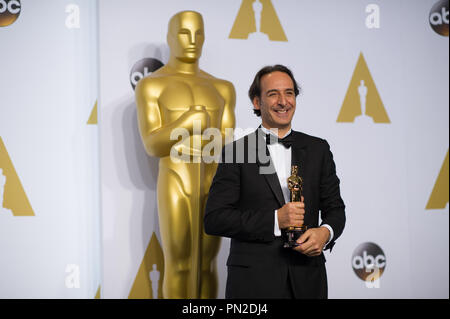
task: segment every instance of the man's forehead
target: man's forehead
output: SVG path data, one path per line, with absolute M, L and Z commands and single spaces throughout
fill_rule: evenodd
M 261 83 L 262 89 L 263 87 L 265 91 L 274 90 L 290 90 L 290 89 L 294 90 L 294 84 L 290 76 L 287 74 L 283 72 L 275 71 L 276 72 L 269 73 L 264 75 L 261 79 Z

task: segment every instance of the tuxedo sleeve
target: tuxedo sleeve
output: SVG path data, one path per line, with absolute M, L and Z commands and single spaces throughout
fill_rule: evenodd
M 232 238 L 244 241 L 261 242 L 269 242 L 274 240 L 274 214 L 273 209 L 256 208 L 252 209 L 242 208 L 240 195 L 241 193 L 241 187 L 251 187 L 254 185 L 242 185 L 241 174 L 242 164 L 236 163 L 222 163 L 218 165 L 217 171 L 211 185 L 206 205 L 204 220 L 204 226 L 206 234 Z
M 322 166 L 320 181 L 320 207 L 322 224 L 328 224 L 333 228 L 334 235 L 330 243 L 324 248 L 331 250 L 334 245 L 336 239 L 342 234 L 345 224 L 346 219 L 345 214 L 345 206 L 340 194 L 340 181 L 336 174 L 336 169 L 331 150 L 329 144 L 324 140 L 324 148 Z

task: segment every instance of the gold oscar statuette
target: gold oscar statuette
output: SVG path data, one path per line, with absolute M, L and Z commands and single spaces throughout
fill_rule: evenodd
M 298 166 L 293 165 L 291 169 L 291 176 L 287 179 L 288 185 L 289 191 L 290 189 L 291 202 L 300 202 L 302 197 L 303 189 L 303 182 L 302 178 L 298 174 Z M 306 231 L 307 227 L 303 225 L 304 226 L 290 226 L 283 230 L 284 248 L 290 248 L 298 246 L 296 240 Z
M 220 246 L 220 237 L 206 235 L 203 226 L 203 216 L 209 189 L 217 168 L 217 161 L 206 161 L 203 153 L 211 141 L 204 138 L 205 130 L 217 132 L 218 144 L 225 142 L 225 133 L 235 127 L 235 89 L 231 82 L 217 78 L 199 68 L 199 62 L 205 37 L 204 24 L 201 13 L 193 11 L 182 11 L 171 17 L 168 26 L 167 42 L 170 49 L 169 62 L 148 76 L 140 80 L 136 87 L 135 94 L 140 135 L 147 154 L 159 158 L 159 168 L 157 182 L 157 205 L 162 248 L 164 257 L 163 298 L 171 299 L 216 298 L 218 284 L 216 259 Z M 183 155 L 181 159 L 173 155 Z

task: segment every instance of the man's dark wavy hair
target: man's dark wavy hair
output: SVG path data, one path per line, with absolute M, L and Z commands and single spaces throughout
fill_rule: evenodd
M 248 94 L 252 103 L 255 97 L 261 97 L 261 78 L 265 75 L 277 71 L 285 73 L 289 75 L 293 82 L 294 86 L 294 92 L 297 97 L 300 92 L 300 88 L 295 79 L 290 69 L 282 65 L 279 64 L 271 66 L 266 66 L 259 70 L 254 79 L 250 87 Z M 253 111 L 257 116 L 261 116 L 261 111 L 259 110 L 253 109 Z

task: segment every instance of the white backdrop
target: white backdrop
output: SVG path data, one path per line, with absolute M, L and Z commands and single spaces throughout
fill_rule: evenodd
M 251 0 L 212 1 L 203 0 L 158 2 L 134 0 L 125 6 L 122 1 L 100 1 L 100 46 L 102 173 L 102 188 L 104 248 L 103 287 L 104 297 L 124 298 L 129 294 L 153 232 L 159 240 L 155 188 L 158 159 L 148 157 L 144 152 L 137 129 L 133 89 L 130 84 L 130 72 L 136 62 L 145 58 L 155 58 L 166 64 L 169 54 L 166 39 L 168 21 L 173 14 L 186 9 L 199 11 L 204 17 L 206 38 L 200 67 L 217 77 L 227 79 L 235 85 L 237 93 L 236 126 L 243 129 L 257 127 L 259 119 L 253 115 L 247 91 L 255 73 L 264 65 L 279 63 L 290 66 L 303 89 L 294 120 L 294 129 L 327 139 L 332 147 L 341 183 L 342 196 L 347 206 L 347 225 L 332 254 L 327 254 L 330 298 L 448 298 L 448 208 L 429 210 L 425 208 L 448 151 L 448 38 L 435 33 L 428 23 L 429 12 L 436 1 L 310 1 L 282 0 L 262 1 L 266 9 L 271 2 L 288 41 L 234 39 L 229 36 L 242 4 L 249 4 Z M 352 79 L 353 73 L 364 76 L 364 72 L 355 70 L 361 53 L 382 103 L 367 95 L 372 107 L 385 110 L 389 119 L 388 123 L 374 123 L 370 121 L 343 123 L 337 120 Z M 384 272 L 374 288 L 358 278 L 352 268 L 352 255 L 357 246 L 366 242 L 374 243 L 382 249 L 386 262 Z M 218 260 L 219 274 L 219 297 L 223 297 L 226 277 L 226 260 L 230 241 L 224 239 Z
M 98 95 L 97 44 L 97 4 L 88 0 L 74 1 L 19 1 L 20 6 L 11 6 L 14 10 L 19 9 L 20 15 L 14 23 L 0 27 L 0 141 L 0 166 L 6 174 L 6 183 L 0 199 L 0 298 L 94 298 L 100 287 L 100 215 L 99 152 L 98 127 L 91 118 Z M 22 191 L 16 191 L 15 184 L 18 180 L 22 186 Z M 29 204 L 28 210 L 20 208 L 26 200 Z M 0 5 L 0 22 L 3 17 L 4 6 Z
M 92 298 L 97 295 L 103 298 L 159 298 L 158 287 L 151 286 L 149 274 L 155 264 L 153 282 L 162 280 L 162 259 L 155 191 L 159 160 L 146 155 L 138 133 L 132 82 L 149 73 L 152 69 L 139 69 L 138 62 L 148 57 L 166 63 L 169 55 L 166 39 L 169 17 L 182 10 L 196 10 L 204 16 L 206 38 L 200 65 L 206 71 L 235 85 L 237 96 L 236 111 L 237 127 L 248 132 L 259 125 L 260 119 L 254 116 L 247 92 L 255 73 L 264 65 L 280 63 L 291 67 L 304 92 L 298 97 L 293 128 L 328 140 L 334 155 L 347 215 L 347 225 L 332 253 L 326 253 L 330 298 L 448 298 L 449 284 L 449 175 L 449 90 L 448 0 L 348 0 L 344 1 L 264 0 L 261 25 L 269 40 L 259 32 L 247 39 L 250 32 L 257 31 L 251 5 L 254 0 L 166 0 L 106 0 L 6 0 L 0 2 L 0 165 L 0 179 L 0 298 Z M 352 266 L 359 266 L 373 259 L 383 262 L 383 273 L 377 281 L 368 284 L 358 277 Z M 218 256 L 219 298 L 224 298 L 229 240 L 224 239 Z M 367 89 L 367 116 L 356 117 L 361 107 L 358 88 L 362 79 Z M 447 37 L 435 32 L 429 22 L 430 13 L 435 24 L 441 20 L 446 24 Z M 14 22 L 7 19 L 8 9 L 7 3 L 18 18 Z M 439 6 L 437 13 L 430 12 L 434 6 Z

